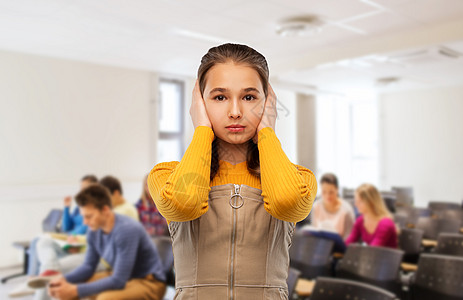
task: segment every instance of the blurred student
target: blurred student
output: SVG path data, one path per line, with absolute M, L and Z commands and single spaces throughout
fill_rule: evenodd
M 72 253 L 63 250 L 57 240 L 53 239 L 51 235 L 47 234 L 33 239 L 28 250 L 28 270 L 27 272 L 29 276 L 36 276 L 44 270 L 51 267 L 54 268 L 60 268 L 60 266 L 54 266 L 46 265 L 49 261 L 52 265 L 56 265 L 59 258 L 64 257 Z M 83 223 L 83 219 L 77 206 L 71 212 L 72 196 L 67 196 L 64 200 L 64 208 L 62 218 L 62 229 L 63 233 L 67 234 L 67 238 L 69 242 L 76 242 L 81 237 L 85 235 L 88 227 Z M 27 286 L 27 280 L 8 293 L 10 297 L 19 297 L 29 295 L 35 292 Z M 80 186 L 81 190 L 93 183 L 97 183 L 97 177 L 93 175 L 86 175 L 81 179 Z
M 372 184 L 363 184 L 355 190 L 355 204 L 361 216 L 355 222 L 353 230 L 345 242 L 347 245 L 358 242 L 363 242 L 371 246 L 379 246 L 384 247 L 397 248 L 398 240 L 396 226 L 378 190 Z
M 54 278 L 49 282 L 48 291 L 51 297 L 62 300 L 88 297 L 92 296 L 99 300 L 139 299 L 162 300 L 166 289 L 165 276 L 159 255 L 153 243 L 141 224 L 130 218 L 116 213 L 111 209 L 112 203 L 110 195 L 106 188 L 98 184 L 94 184 L 83 190 L 75 197 L 84 218 L 84 222 L 90 229 L 87 235 L 87 241 L 88 245 L 85 260 L 81 266 L 65 275 Z M 102 272 L 94 272 L 100 260 L 104 262 L 107 269 Z M 43 285 L 48 284 L 45 279 Z
M 143 188 L 141 196 L 139 200 L 135 205 L 138 211 L 140 221 L 150 236 L 168 236 L 169 234 L 167 223 L 166 219 L 163 217 L 157 208 L 149 192 L 147 181 L 148 174 L 143 178 Z
M 355 215 L 352 206 L 346 201 L 339 197 L 339 191 L 338 178 L 333 174 L 329 173 L 322 176 L 321 181 L 322 199 L 314 203 L 310 216 L 312 222 L 312 226 L 321 229 L 336 231 L 344 240 L 349 236 L 355 221 Z
M 50 298 L 41 286 L 36 286 L 35 282 L 43 279 L 47 280 L 56 276 L 62 273 L 66 273 L 74 269 L 83 263 L 86 254 L 82 251 L 77 251 L 80 253 L 70 256 L 66 256 L 67 251 L 59 244 L 51 238 L 42 239 L 38 242 L 37 253 L 40 263 L 40 274 L 34 277 L 30 277 L 27 282 L 30 288 L 36 288 L 34 300 L 49 300 Z M 113 211 L 118 214 L 127 216 L 138 222 L 138 214 L 135 206 L 127 202 L 123 197 L 122 186 L 119 180 L 112 176 L 106 176 L 100 180 L 100 184 L 108 189 L 110 193 L 110 197 Z M 67 242 L 73 243 L 86 244 L 85 236 L 79 236 L 78 238 L 74 237 L 69 238 Z M 98 265 L 98 270 L 102 269 L 102 265 Z M 86 250 L 85 246 L 78 249 Z
M 123 196 L 123 191 L 121 183 L 116 177 L 112 176 L 106 176 L 100 180 L 100 184 L 104 186 L 109 189 L 111 196 L 111 201 L 114 212 L 123 215 L 128 216 L 137 221 L 139 221 L 139 218 L 137 210 L 134 205 L 126 201 L 126 200 Z

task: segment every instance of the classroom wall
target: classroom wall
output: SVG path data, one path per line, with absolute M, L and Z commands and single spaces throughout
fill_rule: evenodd
M 20 263 L 20 252 L 12 247 L 13 241 L 30 239 L 40 232 L 41 220 L 52 207 L 61 207 L 63 196 L 77 193 L 80 177 L 91 172 L 99 177 L 111 174 L 121 179 L 128 201 L 135 202 L 140 194 L 142 177 L 155 165 L 155 157 L 150 149 L 156 140 L 155 130 L 152 125 L 153 106 L 157 95 L 154 74 L 147 72 L 10 52 L 0 52 L 0 235 L 0 267 Z
M 428 201 L 435 200 L 450 201 L 460 203 L 463 199 L 463 86 L 437 88 L 415 91 L 390 93 L 381 95 L 379 100 L 380 156 L 380 177 L 381 185 L 386 188 L 393 186 L 413 186 L 416 206 L 427 206 Z

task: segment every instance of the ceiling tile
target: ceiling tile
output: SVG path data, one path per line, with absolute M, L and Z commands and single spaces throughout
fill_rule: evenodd
M 298 14 L 315 14 L 327 19 L 336 21 L 358 15 L 368 13 L 377 9 L 376 8 L 368 4 L 358 0 L 341 0 L 343 1 L 335 0 L 293 0 L 289 1 L 277 0 L 271 0 L 271 2 L 283 4 L 288 7 L 297 9 Z
M 420 25 L 415 21 L 413 21 L 405 17 L 396 14 L 389 11 L 383 11 L 368 17 L 362 18 L 344 23 L 360 29 L 369 34 L 381 33 L 394 30 L 400 30 L 404 28 L 409 28 Z

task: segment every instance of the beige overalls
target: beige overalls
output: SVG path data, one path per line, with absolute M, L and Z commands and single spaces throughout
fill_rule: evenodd
M 261 190 L 244 185 L 228 184 L 212 187 L 209 196 L 209 207 L 207 212 L 197 219 L 186 222 L 170 222 L 169 229 L 172 237 L 176 277 L 176 291 L 175 300 L 246 300 L 269 299 L 273 300 L 288 299 L 286 280 L 289 266 L 289 249 L 294 229 L 294 223 L 282 221 L 273 217 L 265 210 Z

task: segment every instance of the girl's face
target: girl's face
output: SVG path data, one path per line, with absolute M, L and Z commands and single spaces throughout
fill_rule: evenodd
M 262 117 L 265 101 L 265 97 L 262 83 L 257 72 L 251 67 L 230 62 L 217 64 L 210 69 L 206 75 L 205 86 L 203 94 L 207 113 L 211 122 L 214 133 L 220 139 L 231 144 L 242 144 L 253 138 Z
M 356 206 L 359 213 L 361 214 L 365 214 L 369 209 L 367 203 L 357 194 L 359 193 L 355 193 L 355 206 Z
M 328 183 L 322 183 L 321 187 L 322 189 L 322 198 L 325 202 L 330 204 L 334 204 L 337 199 L 338 191 L 338 190 L 335 185 Z

